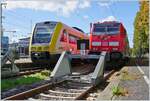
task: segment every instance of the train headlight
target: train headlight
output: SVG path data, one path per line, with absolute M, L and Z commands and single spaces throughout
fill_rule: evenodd
M 92 42 L 92 46 L 101 46 L 101 42 Z
M 119 49 L 117 48 L 112 48 L 113 51 L 117 51 Z
M 109 42 L 109 46 L 119 46 L 119 42 Z

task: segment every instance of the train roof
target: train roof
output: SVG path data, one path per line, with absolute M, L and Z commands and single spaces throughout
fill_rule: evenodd
M 42 21 L 44 22 L 39 22 L 35 24 L 41 25 L 45 24 L 58 23 L 57 21 Z
M 103 22 L 96 22 L 93 24 L 99 24 L 97 23 L 101 24 L 105 24 L 116 23 L 122 23 L 118 21 L 105 21 Z
M 71 27 L 73 28 L 83 33 L 85 32 L 81 29 L 77 27 Z
M 35 24 L 39 26 L 45 24 L 57 24 L 59 22 L 66 26 L 67 26 L 76 30 L 83 33 L 85 32 L 81 29 L 77 27 L 71 27 L 67 25 L 62 22 L 58 21 L 42 21 L 44 22 L 39 22 Z

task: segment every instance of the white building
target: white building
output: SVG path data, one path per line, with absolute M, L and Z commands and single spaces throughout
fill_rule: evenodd
M 29 44 L 30 38 L 28 37 L 26 38 L 19 39 L 18 45 L 19 53 L 20 57 L 28 57 L 29 55 Z

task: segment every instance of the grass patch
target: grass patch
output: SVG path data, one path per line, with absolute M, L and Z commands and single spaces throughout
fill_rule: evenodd
M 48 78 L 50 74 L 50 71 L 48 70 L 45 70 L 41 71 L 41 72 L 29 75 L 20 77 L 15 79 L 11 79 L 1 80 L 1 90 L 3 91 L 4 90 L 13 88 L 17 86 L 26 85 L 41 81 L 42 80 L 44 80 Z
M 114 86 L 112 87 L 112 91 L 113 97 L 114 95 L 119 96 L 119 95 L 124 96 L 128 94 L 128 91 L 126 89 L 119 86 Z
M 113 86 L 112 89 L 112 93 L 113 95 L 117 95 L 117 96 L 122 94 L 122 88 L 118 86 Z

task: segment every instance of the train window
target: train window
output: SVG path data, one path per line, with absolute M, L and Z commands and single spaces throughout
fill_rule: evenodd
M 49 43 L 51 39 L 52 34 L 54 30 L 54 27 L 52 30 L 50 27 L 46 26 L 36 26 L 33 36 L 33 40 L 32 43 Z
M 119 33 L 119 27 L 120 23 L 103 23 L 101 24 L 94 24 L 94 29 L 93 30 L 94 34 L 115 34 Z
M 119 27 L 107 27 L 107 33 L 110 34 L 115 34 L 119 33 Z
M 67 42 L 67 32 L 68 31 L 64 30 L 61 37 L 60 41 L 65 42 Z
M 71 43 L 76 44 L 77 42 L 77 37 L 72 35 L 69 35 L 69 43 Z
M 115 34 L 119 33 L 119 27 L 95 27 L 93 31 L 95 35 L 96 34 Z
M 94 32 L 105 32 L 106 28 L 104 27 L 94 27 Z

